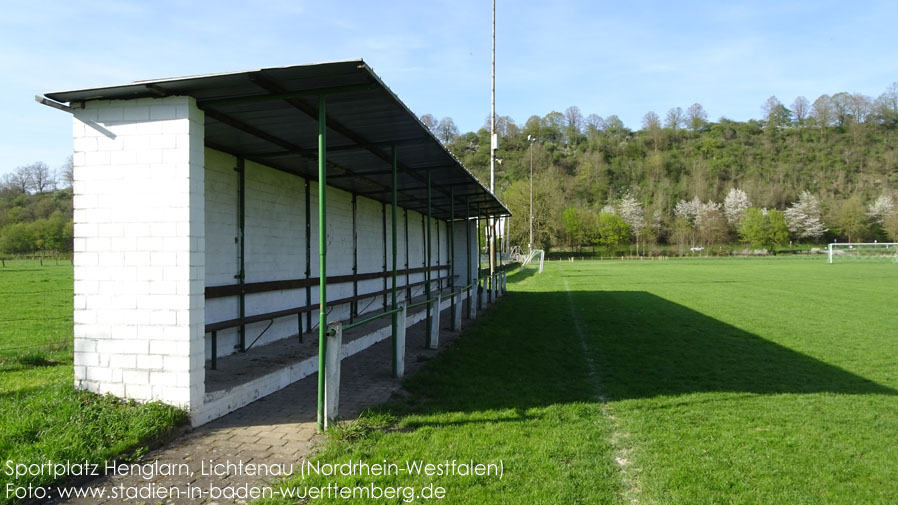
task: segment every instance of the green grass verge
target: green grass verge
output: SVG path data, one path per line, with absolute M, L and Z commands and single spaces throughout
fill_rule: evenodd
M 17 486 L 46 485 L 52 482 L 51 476 L 46 475 L 15 478 L 7 474 L 7 463 L 20 464 L 55 462 L 101 462 L 110 458 L 140 456 L 142 445 L 162 436 L 187 420 L 184 411 L 158 403 L 138 404 L 75 390 L 73 386 L 72 351 L 72 265 L 41 265 L 37 262 L 21 262 L 17 260 L 0 269 L 0 293 L 4 302 L 0 307 L 0 466 L 0 505 L 14 502 L 6 494 L 6 486 L 11 483 Z
M 479 462 L 504 461 L 504 478 L 420 477 L 292 479 L 288 486 L 377 484 L 421 487 L 433 482 L 447 488 L 446 503 L 623 503 L 632 499 L 651 504 L 888 504 L 898 495 L 898 381 L 895 295 L 898 271 L 892 264 L 827 265 L 823 262 L 783 258 L 548 263 L 544 275 L 528 272 L 510 280 L 511 294 L 471 327 L 467 335 L 404 384 L 407 392 L 353 424 L 337 429 L 316 460 L 335 463 L 351 460 L 399 462 L 420 459 L 434 463 L 454 459 Z

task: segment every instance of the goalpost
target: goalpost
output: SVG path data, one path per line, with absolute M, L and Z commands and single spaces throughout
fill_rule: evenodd
M 521 264 L 521 268 L 522 270 L 528 267 L 528 265 L 532 264 L 535 257 L 539 254 L 539 267 L 538 272 L 542 274 L 545 254 L 544 251 L 545 250 L 537 249 L 531 252 Z
M 890 261 L 898 263 L 898 243 L 830 243 L 828 246 L 828 263 L 833 263 L 837 261 Z

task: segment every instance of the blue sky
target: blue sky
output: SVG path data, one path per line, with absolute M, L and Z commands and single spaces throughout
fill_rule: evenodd
M 385 2 L 277 0 L 252 2 L 206 1 L 70 1 L 6 2 L 0 21 L 0 174 L 40 159 L 57 168 L 72 150 L 71 119 L 67 114 L 34 103 L 33 95 L 44 92 L 118 84 L 134 80 L 327 61 L 362 57 L 417 115 L 452 116 L 462 131 L 477 130 L 490 112 L 490 1 L 424 0 Z M 523 124 L 529 116 L 578 105 L 584 114 L 618 115 L 628 127 L 638 130 L 643 114 L 652 109 L 662 117 L 670 107 L 702 103 L 713 121 L 722 116 L 739 121 L 760 117 L 760 105 L 773 94 L 788 106 L 800 94 L 812 101 L 822 93 L 859 92 L 875 97 L 898 78 L 898 46 L 894 27 L 898 14 L 898 2 L 758 1 L 749 2 L 605 1 L 558 0 L 534 3 L 497 0 L 497 112 Z

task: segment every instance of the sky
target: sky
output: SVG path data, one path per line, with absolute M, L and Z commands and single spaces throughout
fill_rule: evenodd
M 206 1 L 51 0 L 38 3 L 5 2 L 0 27 L 0 175 L 39 160 L 58 168 L 72 152 L 71 119 L 66 113 L 35 103 L 34 94 L 120 84 L 138 80 L 362 58 L 415 114 L 452 117 L 462 132 L 480 129 L 490 113 L 491 4 L 488 0 L 333 1 L 277 0 L 248 2 Z M 629 129 L 640 129 L 642 115 L 651 110 L 663 118 L 668 109 L 701 103 L 712 121 L 722 117 L 741 121 L 761 117 L 761 104 L 774 95 L 788 107 L 799 94 L 813 102 L 819 95 L 844 91 L 877 97 L 898 77 L 898 43 L 895 35 L 898 1 L 649 1 L 557 0 L 542 2 L 496 0 L 496 112 L 523 124 L 529 117 L 578 106 L 583 114 L 618 115 Z

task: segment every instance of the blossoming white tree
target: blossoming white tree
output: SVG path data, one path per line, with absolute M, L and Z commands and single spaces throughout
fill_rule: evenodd
M 803 191 L 799 196 L 799 200 L 791 205 L 784 213 L 789 230 L 799 239 L 816 239 L 821 237 L 826 230 L 823 224 L 818 199 L 807 191 Z
M 723 205 L 723 212 L 729 225 L 737 228 L 739 223 L 744 216 L 747 209 L 751 207 L 751 203 L 743 190 L 735 188 L 731 188 L 724 200 Z
M 896 212 L 896 207 L 895 202 L 891 195 L 883 194 L 878 197 L 878 198 L 868 205 L 867 215 L 877 224 L 881 225 Z
M 631 195 L 627 194 L 620 201 L 618 205 L 618 213 L 623 220 L 627 223 L 630 228 L 630 234 L 636 238 L 636 254 L 639 255 L 639 239 L 646 224 L 643 210 L 639 202 Z

